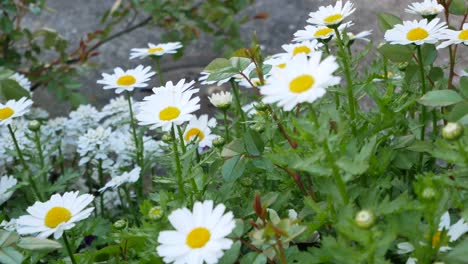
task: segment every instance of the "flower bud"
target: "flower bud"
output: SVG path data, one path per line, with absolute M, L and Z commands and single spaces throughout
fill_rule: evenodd
M 123 219 L 120 219 L 113 223 L 113 227 L 117 229 L 118 230 L 124 229 L 127 225 L 127 221 Z
M 161 139 L 164 143 L 169 144 L 172 142 L 172 138 L 171 135 L 168 134 L 164 134 Z
M 364 228 L 366 229 L 370 227 L 374 224 L 375 218 L 373 212 L 368 210 L 362 210 L 358 212 L 355 217 L 355 222 L 359 227 Z
M 226 140 L 222 137 L 218 137 L 214 139 L 213 142 L 212 142 L 215 147 L 219 148 L 223 147 L 226 142 Z
M 442 135 L 444 139 L 451 140 L 457 140 L 463 133 L 463 126 L 458 123 L 450 122 L 442 129 Z
M 422 198 L 424 199 L 431 200 L 435 198 L 437 194 L 437 192 L 434 188 L 430 187 L 426 187 L 426 189 L 425 187 L 422 193 Z
M 159 206 L 154 206 L 156 207 L 152 207 L 148 212 L 148 217 L 152 220 L 159 220 L 164 214 L 164 210 Z
M 228 92 L 222 92 L 218 93 L 211 94 L 213 95 L 209 97 L 208 98 L 212 105 L 213 105 L 219 109 L 223 110 L 223 111 L 227 110 L 230 106 L 232 102 L 232 94 Z
M 399 63 L 398 66 L 398 70 L 402 71 L 406 71 L 407 67 L 409 63 L 407 62 L 402 62 L 404 63 Z
M 40 122 L 36 120 L 33 120 L 28 123 L 28 129 L 34 132 L 35 132 L 39 131 L 41 124 Z
M 249 177 L 242 177 L 240 180 L 240 184 L 244 186 L 244 187 L 248 187 L 252 186 L 253 182 L 253 180 Z
M 263 103 L 264 102 L 259 102 L 255 104 L 254 103 L 254 108 L 258 111 L 266 111 L 268 107 L 268 106 Z
M 265 128 L 263 124 L 257 123 L 253 125 L 252 124 L 251 129 L 252 129 L 257 132 L 260 133 L 264 132 L 265 130 Z

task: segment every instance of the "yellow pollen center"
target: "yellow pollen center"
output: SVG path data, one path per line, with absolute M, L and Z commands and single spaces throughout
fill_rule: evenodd
M 160 120 L 167 121 L 168 121 L 172 120 L 176 118 L 180 115 L 180 111 L 177 107 L 169 106 L 160 111 L 159 116 Z
M 329 16 L 324 19 L 324 22 L 329 23 L 333 23 L 338 21 L 342 19 L 343 17 L 343 15 L 339 14 L 334 14 Z
M 280 63 L 282 64 L 278 64 L 277 67 L 283 69 L 286 67 L 286 63 Z
M 14 114 L 14 110 L 12 108 L 8 107 L 5 107 L 0 109 L 0 120 L 5 120 L 9 118 Z
M 308 54 L 312 51 L 311 50 L 309 47 L 305 46 L 299 46 L 294 48 L 293 53 L 294 56 L 300 53 L 303 53 Z
M 190 128 L 186 133 L 184 138 L 187 142 L 191 140 L 192 138 L 197 137 L 198 140 L 200 141 L 204 139 L 204 134 L 200 129 L 196 128 Z
M 155 48 L 150 48 L 148 49 L 148 53 L 152 53 L 161 52 L 164 50 L 162 47 L 153 47 Z
M 419 27 L 411 30 L 407 33 L 407 39 L 411 41 L 416 41 L 426 39 L 429 35 L 429 33 L 424 29 Z
M 45 225 L 50 228 L 54 228 L 61 224 L 62 223 L 66 222 L 71 219 L 72 215 L 70 211 L 66 208 L 62 207 L 52 207 L 47 213 L 44 222 Z
M 259 80 L 254 80 L 253 83 L 255 86 L 260 86 L 261 85 L 261 81 Z
M 133 76 L 129 75 L 123 75 L 117 80 L 117 84 L 121 86 L 128 86 L 132 85 L 136 83 L 136 79 Z
M 439 231 L 433 236 L 432 241 L 432 247 L 434 248 L 438 247 L 441 239 L 442 232 L 440 231 Z
M 211 236 L 210 232 L 207 228 L 199 227 L 194 229 L 188 234 L 186 241 L 187 245 L 193 249 L 198 248 L 202 248 L 209 240 Z
M 323 28 L 318 30 L 317 30 L 314 35 L 316 37 L 323 37 L 327 36 L 333 32 L 333 29 L 329 28 Z
M 468 41 L 468 29 L 464 29 L 466 30 L 462 30 L 459 35 L 458 38 L 461 40 Z
M 302 93 L 312 88 L 315 82 L 315 79 L 310 75 L 306 74 L 298 76 L 289 83 L 289 90 L 294 93 Z

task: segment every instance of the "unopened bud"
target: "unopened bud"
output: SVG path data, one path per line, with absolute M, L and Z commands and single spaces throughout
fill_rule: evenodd
M 263 111 L 267 110 L 268 106 L 266 105 L 262 102 L 257 102 L 259 103 L 254 104 L 254 108 L 258 111 Z
M 218 137 L 213 140 L 213 145 L 218 148 L 219 148 L 223 147 L 226 142 L 226 140 L 222 137 Z
M 156 207 L 152 207 L 148 212 L 148 217 L 153 220 L 159 220 L 164 214 L 164 210 L 159 206 L 154 206 Z
M 374 215 L 371 211 L 367 210 L 362 210 L 358 212 L 355 217 L 355 222 L 357 225 L 358 226 L 362 228 L 367 228 L 371 227 L 374 223 L 375 219 Z
M 425 199 L 430 200 L 434 198 L 437 194 L 436 190 L 435 189 L 431 187 L 428 187 L 424 189 L 422 193 L 422 197 Z
M 257 123 L 251 126 L 251 128 L 255 131 L 259 133 L 261 133 L 265 131 L 265 126 L 263 124 Z
M 33 120 L 28 123 L 28 129 L 34 132 L 35 132 L 39 131 L 41 124 L 40 122 L 36 120 Z
M 172 138 L 171 135 L 167 134 L 164 134 L 161 139 L 164 143 L 168 144 L 172 142 Z
M 246 187 L 248 187 L 252 186 L 253 182 L 251 178 L 249 177 L 242 177 L 240 180 L 240 184 Z
M 117 229 L 118 230 L 120 230 L 126 227 L 127 225 L 127 221 L 123 219 L 119 219 L 121 220 L 116 220 L 118 221 L 114 222 L 113 227 Z
M 457 140 L 463 133 L 463 126 L 458 123 L 453 122 L 449 122 L 442 130 L 442 135 L 444 139 L 451 140 Z

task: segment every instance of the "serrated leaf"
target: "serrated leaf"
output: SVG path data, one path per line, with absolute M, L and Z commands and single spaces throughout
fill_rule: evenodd
M 393 28 L 395 24 L 402 24 L 402 20 L 398 17 L 392 14 L 383 12 L 377 15 L 378 17 L 378 24 L 380 29 L 383 33 L 388 30 Z
M 408 46 L 402 45 L 398 45 L 388 44 L 388 43 L 378 47 L 378 51 L 386 58 L 394 62 L 400 63 L 403 62 L 407 62 L 411 60 L 412 60 L 413 54 L 413 50 Z
M 45 251 L 58 249 L 62 248 L 62 246 L 59 242 L 52 240 L 40 238 L 32 237 L 25 237 L 20 239 L 20 240 L 17 244 L 17 246 L 24 249 L 29 250 Z
M 431 91 L 427 93 L 422 97 L 418 100 L 418 102 L 426 106 L 437 107 L 447 106 L 455 104 L 464 101 L 464 99 L 456 92 L 452 90 L 438 90 L 434 91 Z

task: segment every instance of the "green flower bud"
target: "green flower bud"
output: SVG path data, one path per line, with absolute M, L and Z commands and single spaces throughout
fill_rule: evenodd
M 215 147 L 219 148 L 223 147 L 226 142 L 226 140 L 222 137 L 218 137 L 214 139 L 213 142 L 212 142 Z
M 123 219 L 119 219 L 121 220 L 116 220 L 118 221 L 114 222 L 113 227 L 117 229 L 118 230 L 124 229 L 127 225 L 127 221 Z
M 154 206 L 156 207 L 152 207 L 148 212 L 148 217 L 152 220 L 159 220 L 164 214 L 164 210 L 159 206 Z
M 253 180 L 249 177 L 242 177 L 240 180 L 240 184 L 244 186 L 244 187 L 248 187 L 252 186 L 253 182 Z
M 34 132 L 39 131 L 41 124 L 40 122 L 36 120 L 33 120 L 28 123 L 28 129 Z
M 366 229 L 370 227 L 374 224 L 375 218 L 373 212 L 368 210 L 362 210 L 358 212 L 355 217 L 355 222 L 360 228 L 364 228 Z
M 257 123 L 253 125 L 252 124 L 251 129 L 252 129 L 257 132 L 260 133 L 264 132 L 265 130 L 265 128 L 263 124 Z
M 171 135 L 168 134 L 164 134 L 161 139 L 164 143 L 169 144 L 172 142 L 172 138 Z
M 434 188 L 430 187 L 427 187 L 423 190 L 422 194 L 422 198 L 424 199 L 431 200 L 435 198 L 437 194 L 437 192 Z
M 398 66 L 398 70 L 402 71 L 406 71 L 407 65 L 408 67 L 408 62 L 402 62 L 404 63 L 399 63 Z
M 266 111 L 268 108 L 269 107 L 262 102 L 257 102 L 259 103 L 254 104 L 254 108 L 258 111 Z
M 444 139 L 451 140 L 457 140 L 463 133 L 463 126 L 458 123 L 450 122 L 442 129 L 442 135 Z

